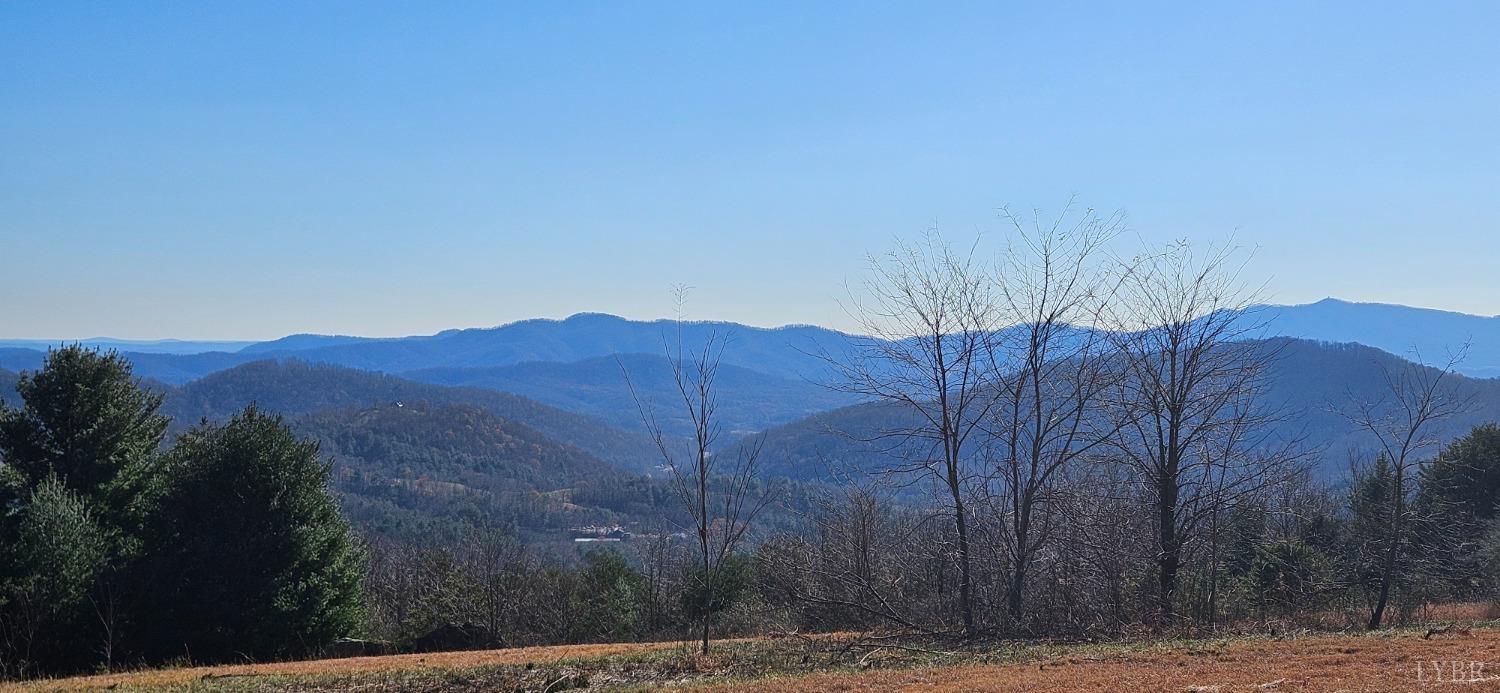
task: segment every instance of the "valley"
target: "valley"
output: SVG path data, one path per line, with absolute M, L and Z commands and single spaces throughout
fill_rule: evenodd
M 248 345 L 235 352 L 167 353 L 126 352 L 140 375 L 166 395 L 164 410 L 178 432 L 201 420 L 220 421 L 250 403 L 288 417 L 300 431 L 322 441 L 346 509 L 361 527 L 377 532 L 459 531 L 451 523 L 518 527 L 535 538 L 562 538 L 566 528 L 591 524 L 655 525 L 674 511 L 658 452 L 645 429 L 637 401 L 664 413 L 663 431 L 681 444 L 691 427 L 679 414 L 668 359 L 659 351 L 678 329 L 668 322 L 640 323 L 602 315 L 583 315 L 561 321 L 527 321 L 490 330 L 457 330 L 410 339 L 299 336 Z M 719 377 L 725 440 L 764 441 L 765 475 L 805 484 L 787 510 L 787 522 L 825 482 L 898 464 L 891 451 L 872 439 L 910 414 L 885 404 L 861 403 L 841 390 L 822 355 L 847 354 L 858 338 L 814 327 L 763 329 L 724 323 L 692 323 L 682 327 L 689 353 L 714 331 L 734 336 Z M 1274 351 L 1264 403 L 1277 412 L 1274 437 L 1306 449 L 1317 478 L 1337 486 L 1347 480 L 1349 460 L 1368 456 L 1374 444 L 1346 415 L 1350 405 L 1379 396 L 1385 376 L 1407 363 L 1399 356 L 1370 346 L 1281 337 L 1266 340 L 1263 348 Z M 1478 424 L 1500 419 L 1500 381 L 1466 376 L 1457 383 L 1469 407 L 1440 425 L 1439 439 L 1453 440 Z M 1488 324 L 1406 308 L 1348 305 L 1370 325 L 1385 325 L 1404 316 L 1421 324 L 1460 323 L 1447 331 L 1421 333 L 1426 340 L 1468 341 L 1482 355 L 1492 346 L 1461 331 Z M 1265 331 L 1360 336 L 1347 322 L 1319 322 L 1333 307 L 1326 303 L 1277 308 Z M 41 362 L 42 351 L 11 346 L 0 361 L 0 398 L 15 405 L 15 371 Z M 1375 332 L 1368 339 L 1392 344 L 1389 332 Z

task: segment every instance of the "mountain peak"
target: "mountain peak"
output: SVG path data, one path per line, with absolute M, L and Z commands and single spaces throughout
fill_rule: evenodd
M 1317 308 L 1326 309 L 1356 309 L 1397 311 L 1408 314 L 1424 314 L 1434 316 L 1445 316 L 1485 320 L 1493 319 L 1499 316 L 1470 313 L 1447 309 L 1415 306 L 1391 303 L 1367 301 L 1355 301 L 1331 297 L 1326 297 L 1313 303 L 1303 304 L 1268 306 L 1277 309 Z
M 571 315 L 559 322 L 575 324 L 582 323 L 618 323 L 629 322 L 631 321 L 623 317 L 612 314 L 601 312 L 579 312 Z

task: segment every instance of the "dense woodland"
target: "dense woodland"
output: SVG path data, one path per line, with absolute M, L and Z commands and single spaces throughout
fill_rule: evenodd
M 830 402 L 862 402 L 756 434 L 719 409 L 735 341 L 720 335 L 670 341 L 664 355 L 614 361 L 625 386 L 608 400 L 633 409 L 644 437 L 514 395 L 300 362 L 253 362 L 178 387 L 136 377 L 130 358 L 76 346 L 54 349 L 36 369 L 5 377 L 0 422 L 0 676 L 20 678 L 168 663 L 250 661 L 337 654 L 647 639 L 710 640 L 730 634 L 864 630 L 916 639 L 1095 638 L 1136 634 L 1383 626 L 1420 618 L 1430 604 L 1500 597 L 1500 429 L 1475 418 L 1495 384 L 1361 350 L 1258 338 L 1230 255 L 1173 245 L 1122 263 L 1099 252 L 1117 221 L 1085 215 L 1067 227 L 1021 228 L 1010 256 L 988 263 L 932 237 L 873 260 L 866 302 L 855 306 L 869 336 L 815 355 L 829 372 Z M 581 524 L 628 524 L 636 537 L 620 544 L 573 545 L 565 532 Z M 1351 353 L 1375 364 L 1381 378 L 1353 378 L 1344 368 Z M 1343 400 L 1306 401 L 1343 383 Z M 1338 449 L 1349 451 L 1336 475 L 1327 462 Z

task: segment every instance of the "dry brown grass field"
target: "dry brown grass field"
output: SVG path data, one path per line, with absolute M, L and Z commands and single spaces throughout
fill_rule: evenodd
M 1500 691 L 1500 626 L 1490 623 L 1460 634 L 1425 637 L 1422 628 L 1375 633 L 1307 634 L 1280 637 L 1250 636 L 1229 639 L 1152 641 L 1059 645 L 1009 644 L 942 652 L 870 647 L 849 636 L 724 641 L 709 658 L 692 655 L 677 643 L 584 645 L 354 658 L 268 664 L 166 669 L 16 684 L 5 691 L 87 690 L 392 691 L 485 690 L 518 691 L 683 689 L 767 692 L 883 690 L 946 691 L 1182 691 L 1190 693 L 1228 693 L 1232 691 Z
M 13 691 L 73 690 L 194 686 L 235 680 L 252 684 L 256 681 L 285 681 L 300 677 L 315 678 L 328 675 L 357 677 L 416 671 L 464 671 L 478 668 L 511 665 L 543 665 L 570 660 L 596 660 L 619 655 L 636 654 L 680 647 L 675 643 L 630 643 L 547 646 L 475 651 L 410 654 L 254 664 L 159 669 L 34 682 L 27 684 L 13 684 L 0 690 Z
M 868 691 L 891 690 L 939 692 L 984 691 L 1047 692 L 1180 691 L 1202 693 L 1228 693 L 1234 691 L 1326 691 L 1367 692 L 1453 690 L 1500 690 L 1500 631 L 1475 629 L 1469 637 L 1424 639 L 1418 632 L 1383 636 L 1309 636 L 1295 639 L 1215 642 L 1154 646 L 1132 651 L 1069 655 L 1030 662 L 854 672 L 833 672 L 788 679 L 777 678 L 726 685 L 723 690 L 768 693 L 782 691 Z

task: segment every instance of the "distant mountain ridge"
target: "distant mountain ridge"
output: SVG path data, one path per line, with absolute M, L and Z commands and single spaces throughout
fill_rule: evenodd
M 138 376 L 180 388 L 184 393 L 201 392 L 230 377 L 236 390 L 262 401 L 278 372 L 253 363 L 269 361 L 324 365 L 364 372 L 359 378 L 400 376 L 361 384 L 371 392 L 425 392 L 414 396 L 446 402 L 481 399 L 490 412 L 528 424 L 559 440 L 577 442 L 597 458 L 638 470 L 654 458 L 623 375 L 629 371 L 640 394 L 655 405 L 669 435 L 683 435 L 686 424 L 678 419 L 664 352 L 681 348 L 684 358 L 693 359 L 711 336 L 726 338 L 720 395 L 726 435 L 737 436 L 794 424 L 853 403 L 852 399 L 823 387 L 834 380 L 824 356 L 845 357 L 865 338 L 806 324 L 769 329 L 722 322 L 635 321 L 598 313 L 581 313 L 565 319 L 534 319 L 488 328 L 452 329 L 430 335 L 388 338 L 304 334 L 248 345 L 237 351 L 208 351 L 194 354 L 127 352 Z M 1262 326 L 1260 337 L 1282 336 L 1327 344 L 1355 344 L 1408 359 L 1418 353 L 1426 364 L 1445 363 L 1448 354 L 1468 342 L 1468 355 L 1458 370 L 1473 377 L 1500 376 L 1500 319 L 1444 311 L 1329 299 L 1305 305 L 1252 307 L 1249 319 Z M 45 355 L 41 350 L 0 345 L 0 369 L 15 372 L 39 368 Z M 317 385 L 323 375 L 312 369 L 292 379 L 308 380 L 284 395 L 307 402 L 284 401 L 305 411 L 308 402 L 323 401 Z M 1307 370 L 1303 377 L 1318 378 L 1321 374 Z
M 182 340 L 174 339 L 152 340 L 133 340 L 102 337 L 80 339 L 0 339 L 0 348 L 14 348 L 44 351 L 49 348 L 64 344 L 77 344 L 104 349 L 113 349 L 124 352 L 164 354 L 193 354 L 215 351 L 236 352 L 257 343 L 252 341 L 218 340 Z
M 392 338 L 333 337 L 314 335 L 298 335 L 249 346 L 236 352 L 207 352 L 192 354 L 164 354 L 124 351 L 136 366 L 137 374 L 177 385 L 217 371 L 261 359 L 283 357 L 397 374 L 421 369 L 493 367 L 540 361 L 569 362 L 618 354 L 661 354 L 680 345 L 686 356 L 700 351 L 711 336 L 730 340 L 723 361 L 784 379 L 820 379 L 828 366 L 819 354 L 844 354 L 855 337 L 827 328 L 801 325 L 764 328 L 721 322 L 634 321 L 597 313 L 581 313 L 562 320 L 539 319 L 522 321 L 497 327 L 448 330 L 434 335 Z M 41 349 L 0 349 L 0 368 L 15 370 L 35 368 L 41 361 Z
M 635 354 L 562 363 L 530 362 L 508 366 L 418 371 L 400 376 L 290 358 L 261 358 L 179 386 L 147 383 L 166 394 L 164 408 L 178 431 L 202 419 L 221 420 L 251 402 L 288 416 L 304 431 L 341 436 L 328 452 L 349 455 L 350 469 L 360 470 L 361 496 L 397 504 L 368 510 L 381 517 L 409 516 L 417 497 L 446 489 L 511 489 L 528 493 L 575 487 L 575 480 L 608 480 L 599 463 L 626 475 L 659 475 L 660 459 L 623 384 L 622 365 L 643 396 L 654 400 L 670 434 L 681 433 L 671 420 L 677 410 L 665 357 Z M 768 474 L 813 482 L 828 480 L 832 471 L 849 468 L 878 469 L 886 459 L 882 448 L 858 443 L 884 428 L 901 427 L 911 412 L 886 404 L 853 404 L 811 382 L 778 378 L 736 365 L 721 370 L 727 446 L 738 436 L 764 431 L 763 465 Z M 1402 358 L 1373 347 L 1279 338 L 1266 342 L 1278 351 L 1265 401 L 1291 415 L 1274 430 L 1280 440 L 1301 439 L 1316 456 L 1321 478 L 1333 481 L 1344 478 L 1350 457 L 1368 456 L 1371 445 L 1337 409 L 1383 396 L 1384 373 L 1410 367 Z M 1500 420 L 1500 380 L 1457 376 L 1453 383 L 1474 406 L 1437 427 L 1438 437 L 1449 441 L 1479 424 Z M 479 467 L 448 466 L 449 435 L 509 452 L 472 456 Z M 0 369 L 0 397 L 14 404 L 16 373 Z M 519 466 L 533 450 L 545 461 L 532 477 Z M 408 480 L 398 493 L 383 486 L 385 478 Z M 350 448 L 368 435 L 385 447 Z M 455 417 L 452 429 L 437 426 L 442 416 Z M 428 465 L 441 474 L 423 476 Z
M 1290 306 L 1257 306 L 1255 319 L 1265 321 L 1267 336 L 1285 336 L 1332 343 L 1357 343 L 1383 350 L 1409 360 L 1418 360 L 1429 365 L 1445 365 L 1451 355 L 1468 345 L 1467 355 L 1457 366 L 1457 370 L 1468 375 L 1482 377 L 1500 377 L 1500 316 L 1487 317 L 1448 311 L 1379 303 L 1363 303 L 1327 298 L 1314 303 Z
M 843 355 L 859 337 L 827 328 L 805 325 L 762 328 L 727 322 L 654 320 L 638 321 L 600 313 L 579 313 L 564 319 L 530 319 L 487 328 L 450 329 L 430 335 L 393 337 L 299 334 L 263 342 L 89 339 L 80 341 L 88 345 L 116 349 L 131 356 L 139 374 L 178 385 L 219 370 L 265 358 L 286 357 L 391 373 L 430 369 L 489 368 L 535 362 L 567 363 L 620 354 L 661 354 L 676 347 L 679 336 L 685 353 L 698 351 L 710 333 L 731 339 L 724 362 L 784 379 L 817 380 L 828 371 L 820 354 Z M 1263 305 L 1252 308 L 1255 321 L 1264 323 L 1263 337 L 1282 336 L 1334 343 L 1359 343 L 1410 359 L 1418 353 L 1426 364 L 1445 363 L 1448 354 L 1468 343 L 1470 350 L 1458 369 L 1467 374 L 1484 377 L 1500 376 L 1500 318 L 1381 303 L 1362 303 L 1331 298 L 1303 305 Z M 61 343 L 45 340 L 0 340 L 0 368 L 18 371 L 37 367 L 46 348 Z
M 320 341 L 307 335 L 256 345 L 245 352 L 261 354 L 294 353 L 300 358 L 395 373 L 430 368 L 464 368 L 501 366 L 532 362 L 572 362 L 618 354 L 661 354 L 680 345 L 687 356 L 700 351 L 711 335 L 731 340 L 724 354 L 724 362 L 784 378 L 802 378 L 822 372 L 826 364 L 818 355 L 823 349 L 838 352 L 848 348 L 852 336 L 826 328 L 799 325 L 774 328 L 762 328 L 724 322 L 635 321 L 599 313 L 581 313 L 562 320 L 540 319 L 520 321 L 492 328 L 449 330 L 432 335 L 389 339 L 335 337 Z

